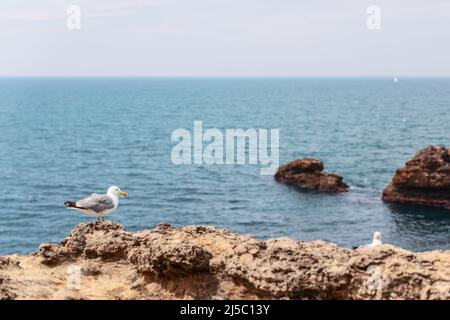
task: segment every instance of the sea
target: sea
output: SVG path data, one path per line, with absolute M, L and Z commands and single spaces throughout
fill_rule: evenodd
M 450 211 L 423 207 L 386 204 L 380 198 L 396 170 L 420 149 L 430 145 L 450 145 L 450 78 L 374 78 L 0 78 L 0 255 L 36 252 L 41 242 L 60 242 L 78 224 L 96 219 L 65 208 L 64 201 L 80 199 L 93 193 L 104 193 L 110 185 L 117 185 L 130 194 L 110 217 L 131 231 L 153 228 L 161 222 L 177 226 L 194 225 L 211 225 L 263 239 L 286 237 L 305 241 L 326 240 L 348 248 L 372 242 L 373 231 L 381 231 L 383 242 L 414 251 L 450 249 Z M 174 164 L 171 153 L 176 144 L 172 139 L 172 132 L 181 128 L 193 133 L 194 121 L 201 121 L 204 129 L 279 129 L 279 164 L 303 157 L 322 159 L 326 170 L 343 176 L 350 189 L 348 193 L 333 195 L 301 190 L 277 183 L 271 175 L 261 175 L 260 164 Z

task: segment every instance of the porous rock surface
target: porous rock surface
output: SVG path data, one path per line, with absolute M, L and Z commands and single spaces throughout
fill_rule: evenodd
M 392 179 L 391 183 L 387 186 L 383 192 L 382 199 L 387 202 L 421 205 L 450 209 L 450 149 L 440 146 L 430 146 L 417 152 L 413 158 L 405 163 L 404 167 L 398 169 Z
M 42 244 L 39 252 L 26 256 L 14 255 L 0 258 L 0 299 L 450 299 L 450 252 L 440 251 L 414 253 L 389 245 L 353 250 L 339 247 L 331 243 L 320 241 L 306 242 L 283 238 L 261 241 L 251 237 L 208 226 L 196 226 L 174 227 L 164 224 L 153 229 L 130 233 L 117 223 L 97 221 L 78 225 L 60 244 Z M 75 265 L 79 271 L 79 285 L 75 287 L 69 285 L 68 276 Z

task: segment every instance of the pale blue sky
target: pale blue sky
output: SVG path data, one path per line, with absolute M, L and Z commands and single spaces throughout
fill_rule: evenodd
M 0 0 L 0 76 L 242 76 L 450 76 L 450 1 L 445 0 L 258 0 L 27 0 Z M 69 31 L 66 26 L 66 9 L 71 3 L 81 7 L 81 31 Z M 381 30 L 371 31 L 366 28 L 367 7 L 373 4 L 379 5 L 382 11 Z

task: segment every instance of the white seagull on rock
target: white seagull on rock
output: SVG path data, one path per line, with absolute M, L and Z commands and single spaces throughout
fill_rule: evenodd
M 100 221 L 101 216 L 103 222 L 105 217 L 113 212 L 117 209 L 119 202 L 119 196 L 126 197 L 128 196 L 128 193 L 123 191 L 117 186 L 112 186 L 108 188 L 108 189 L 106 194 L 97 194 L 95 193 L 88 197 L 75 202 L 67 201 L 63 204 L 69 209 L 76 210 L 91 216 L 97 216 L 97 220 Z
M 375 232 L 374 233 L 373 240 L 371 244 L 368 245 L 368 247 L 372 247 L 380 245 L 382 245 L 381 237 L 381 233 L 377 231 Z
M 374 234 L 372 243 L 357 247 L 353 247 L 353 249 L 366 248 L 371 248 L 377 246 L 382 245 L 382 243 L 381 238 L 382 240 L 381 234 L 379 231 L 375 231 Z

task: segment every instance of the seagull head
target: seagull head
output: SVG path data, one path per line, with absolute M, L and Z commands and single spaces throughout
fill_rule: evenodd
M 379 231 L 375 231 L 377 232 L 374 232 L 374 235 L 373 240 L 376 241 L 381 241 L 382 237 L 381 239 L 381 233 Z
M 128 195 L 128 193 L 121 190 L 119 187 L 115 186 L 112 186 L 108 188 L 107 194 L 112 195 L 116 195 L 114 196 L 120 197 L 118 196 L 127 197 Z

